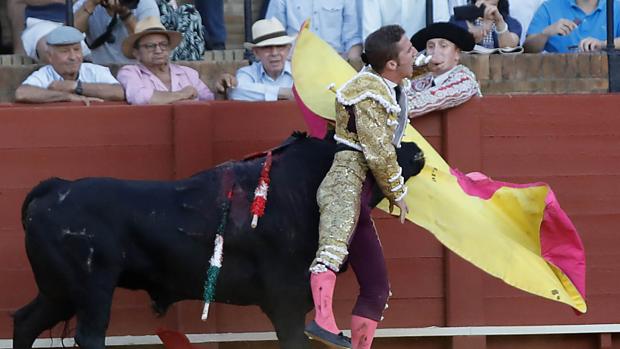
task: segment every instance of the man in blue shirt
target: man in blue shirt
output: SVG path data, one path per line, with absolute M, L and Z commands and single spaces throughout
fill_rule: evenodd
M 266 18 L 276 17 L 285 27 L 288 35 L 296 35 L 305 19 L 310 19 L 311 23 L 310 29 L 331 46 L 346 59 L 353 60 L 360 58 L 362 41 L 357 1 L 347 0 L 271 0 L 266 14 Z
M 564 53 L 584 51 L 595 51 L 600 50 L 606 46 L 606 1 L 596 0 L 548 0 L 540 5 L 530 24 L 524 45 L 525 51 L 535 53 L 543 51 L 558 53 Z M 615 36 L 614 45 L 619 48 L 620 42 L 618 35 L 620 31 L 620 7 L 618 2 L 615 7 Z
M 236 80 L 224 77 L 217 88 L 221 92 L 224 88 L 219 86 L 227 81 L 232 81 L 233 88 L 229 89 L 229 97 L 235 100 L 258 101 L 274 101 L 280 99 L 293 99 L 292 88 L 293 80 L 290 63 L 287 59 L 293 42 L 295 38 L 287 35 L 282 24 L 275 18 L 256 21 L 252 27 L 253 42 L 245 43 L 245 47 L 251 49 L 259 61 L 238 70 L 236 76 Z

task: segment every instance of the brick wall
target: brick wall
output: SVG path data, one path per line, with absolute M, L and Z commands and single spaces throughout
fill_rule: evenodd
M 604 93 L 608 91 L 608 69 L 607 56 L 601 52 L 594 54 L 556 54 L 474 55 L 466 54 L 462 56 L 462 62 L 474 71 L 481 84 L 483 94 L 546 93 Z

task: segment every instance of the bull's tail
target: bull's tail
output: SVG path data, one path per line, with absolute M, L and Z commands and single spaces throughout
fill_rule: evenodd
M 65 183 L 66 181 L 59 178 L 53 177 L 41 182 L 30 191 L 24 200 L 21 208 L 21 212 L 22 224 L 24 231 L 27 231 L 27 222 L 26 218 L 28 209 L 30 205 L 36 198 L 44 196 L 48 194 L 52 189 L 56 187 L 61 183 Z

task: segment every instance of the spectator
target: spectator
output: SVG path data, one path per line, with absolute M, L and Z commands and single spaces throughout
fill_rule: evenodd
M 289 36 L 296 36 L 304 20 L 310 19 L 311 25 L 310 29 L 330 45 L 347 60 L 358 60 L 361 54 L 362 44 L 361 31 L 359 27 L 357 5 L 356 1 L 346 0 L 271 0 L 268 7 L 266 18 L 275 17 L 283 24 Z
M 534 14 L 540 5 L 544 0 L 513 0 L 510 4 L 510 9 L 509 9 L 511 16 L 515 18 L 522 26 L 522 31 L 520 39 L 520 43 L 523 43 L 531 21 Z
M 411 81 L 411 87 L 404 89 L 407 95 L 409 116 L 416 117 L 435 110 L 441 110 L 456 106 L 465 102 L 475 95 L 481 95 L 479 85 L 473 72 L 464 66 L 459 64 L 461 51 L 471 51 L 475 44 L 473 35 L 466 30 L 451 23 L 436 23 L 416 33 L 411 39 L 413 45 L 419 51 L 425 50 L 426 54 L 432 56 L 429 66 L 430 73 L 415 80 Z
M 204 25 L 206 33 L 206 50 L 225 50 L 225 45 L 227 33 L 224 19 L 223 0 L 194 0 L 195 5 L 201 16 L 203 25 Z
M 606 20 L 607 13 L 605 1 L 595 0 L 547 0 L 540 5 L 530 24 L 524 45 L 525 51 L 535 53 L 543 51 L 558 53 L 564 53 L 582 51 L 597 51 L 606 46 L 606 33 L 607 29 Z M 620 44 L 618 37 L 620 30 L 620 6 L 615 6 L 614 15 L 615 20 L 614 27 L 615 35 L 614 46 L 619 48 Z
M 25 28 L 21 36 L 22 47 L 28 56 L 47 65 L 47 50 L 45 36 L 54 29 L 63 25 L 66 18 L 66 6 L 64 0 L 22 0 L 25 5 Z M 90 51 L 84 41 L 82 41 L 82 51 L 84 56 L 90 56 Z
M 282 24 L 275 18 L 258 20 L 252 27 L 252 34 L 253 42 L 244 44 L 246 48 L 252 49 L 254 55 L 259 61 L 253 63 L 249 66 L 241 68 L 236 73 L 236 87 L 231 89 L 229 97 L 235 100 L 260 101 L 274 101 L 280 99 L 293 99 L 292 89 L 293 81 L 290 63 L 287 59 L 293 42 L 295 38 L 287 35 Z
M 19 102 L 41 103 L 67 101 L 81 101 L 88 105 L 93 101 L 114 100 L 124 100 L 124 93 L 122 87 L 112 75 L 107 67 L 103 67 L 95 64 L 83 63 L 82 49 L 80 43 L 83 39 L 83 34 L 73 27 L 61 26 L 51 31 L 46 37 L 48 59 L 50 63 L 31 74 L 16 91 L 15 98 Z
M 362 9 L 362 35 L 364 39 L 370 34 L 382 26 L 392 24 L 399 24 L 405 29 L 407 37 L 410 37 L 419 30 L 426 27 L 426 0 L 363 0 L 361 7 Z M 444 22 L 449 20 L 449 8 L 447 0 L 433 0 L 433 18 L 435 22 L 438 21 Z
M 519 39 L 522 31 L 520 23 L 515 19 L 509 15 L 509 4 L 508 0 L 470 0 L 468 5 L 473 5 L 479 8 L 484 5 L 484 13 L 483 17 L 471 18 L 458 18 L 452 17 L 450 21 L 459 26 L 469 31 L 474 37 L 476 43 L 486 48 L 515 47 L 519 45 Z
M 168 31 L 161 23 L 158 17 L 148 17 L 136 24 L 135 33 L 127 37 L 122 44 L 123 54 L 129 59 L 137 58 L 138 64 L 124 66 L 119 70 L 118 78 L 125 89 L 126 100 L 131 104 L 165 104 L 183 100 L 214 100 L 214 95 L 200 79 L 197 71 L 188 67 L 176 65 L 169 62 L 170 52 L 181 42 L 181 33 L 174 31 Z
M 200 14 L 192 4 L 185 4 L 178 7 L 174 0 L 156 0 L 160 14 L 160 20 L 166 29 L 182 33 L 182 39 L 179 45 L 172 51 L 171 58 L 174 61 L 179 60 L 192 61 L 204 59 L 205 45 L 204 28 Z
M 129 63 L 133 62 L 122 54 L 121 45 L 124 39 L 134 32 L 136 22 L 150 16 L 160 17 L 160 14 L 155 0 L 79 0 L 73 4 L 75 27 L 86 34 L 88 44 L 92 51 L 92 59 L 96 64 Z

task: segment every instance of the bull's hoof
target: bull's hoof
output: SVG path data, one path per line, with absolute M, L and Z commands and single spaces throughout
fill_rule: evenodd
M 310 339 L 319 341 L 330 347 L 336 348 L 347 349 L 351 349 L 351 342 L 350 338 L 343 335 L 342 332 L 338 334 L 335 334 L 326 330 L 322 328 L 313 320 L 305 327 L 305 333 Z

